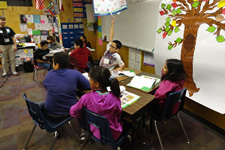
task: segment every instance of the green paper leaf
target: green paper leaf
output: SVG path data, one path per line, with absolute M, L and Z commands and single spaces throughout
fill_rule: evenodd
M 162 30 L 160 27 L 157 31 L 158 35 L 159 34 L 163 31 Z
M 175 9 L 174 10 L 173 8 L 172 14 L 174 17 L 177 13 Z
M 198 1 L 194 1 L 196 2 L 192 3 L 192 7 L 196 8 L 197 7 L 199 6 L 199 2 Z
M 175 31 L 176 34 L 179 30 L 180 31 L 179 27 L 175 27 L 174 31 Z
M 168 5 L 167 5 L 166 9 L 170 10 L 172 6 L 170 4 Z
M 177 38 L 176 41 L 178 43 L 179 43 L 183 40 L 181 38 Z
M 161 5 L 161 9 L 162 9 L 167 5 L 163 3 L 162 3 Z
M 219 42 L 224 42 L 225 40 L 223 36 L 218 36 L 217 38 L 216 36 L 216 40 Z
M 169 30 L 167 34 L 169 37 L 171 35 L 173 31 L 171 30 Z
M 176 11 L 177 14 L 180 14 L 182 12 L 180 8 L 179 7 Z
M 166 22 L 170 22 L 171 20 L 171 18 L 169 16 L 167 19 L 166 17 Z
M 211 26 L 206 30 L 211 33 L 215 31 L 216 27 L 212 26 Z
M 166 27 L 165 31 L 168 32 L 170 29 L 170 27 Z
M 167 27 L 170 25 L 169 21 L 168 23 L 167 21 L 164 25 Z
M 168 48 L 170 51 L 173 47 L 173 45 L 169 45 Z

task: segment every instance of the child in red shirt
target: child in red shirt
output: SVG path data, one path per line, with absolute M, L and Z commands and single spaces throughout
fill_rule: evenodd
M 79 70 L 85 70 L 89 67 L 87 65 L 89 54 L 90 56 L 90 51 L 85 47 L 83 47 L 83 41 L 79 39 L 77 39 L 74 41 L 74 45 L 75 49 L 70 55 L 70 57 L 75 57 L 77 59 Z

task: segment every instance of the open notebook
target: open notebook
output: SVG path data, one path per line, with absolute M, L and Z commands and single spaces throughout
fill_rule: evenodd
M 139 99 L 140 99 L 140 96 L 137 95 L 129 92 L 125 90 L 127 89 L 123 86 L 120 86 L 120 90 L 121 94 L 120 98 L 121 102 L 121 107 L 124 108 L 130 105 L 135 102 Z M 107 90 L 110 91 L 111 91 L 110 87 L 107 87 Z
M 146 92 L 150 92 L 151 90 L 154 86 L 156 84 L 161 81 L 159 80 L 161 79 L 153 77 L 144 75 L 140 76 L 137 76 L 133 77 L 133 78 L 129 84 L 126 85 L 128 86 L 139 89 Z
M 140 99 L 140 96 L 137 95 L 129 92 L 127 91 L 125 91 L 121 93 L 121 99 L 120 97 L 121 101 L 121 107 L 124 108 L 128 106 L 129 105 L 130 105 L 135 102 L 139 99 Z

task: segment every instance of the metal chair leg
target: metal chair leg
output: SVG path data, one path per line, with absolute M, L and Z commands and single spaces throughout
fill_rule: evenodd
M 45 68 L 44 74 L 43 72 L 42 77 L 44 77 L 47 71 Z
M 36 81 L 38 85 L 39 83 L 37 71 L 38 71 L 36 68 L 35 73 L 36 77 L 37 81 Z
M 51 145 L 50 150 L 54 149 L 53 148 L 54 143 L 57 138 L 58 134 L 59 134 L 58 131 L 55 131 L 53 137 Z
M 160 144 L 162 150 L 164 150 L 160 136 L 157 126 L 157 124 L 156 120 L 154 120 L 154 124 L 156 131 Z
M 178 113 L 177 116 L 183 131 L 186 137 L 188 145 L 189 143 L 190 145 L 190 143 L 189 139 L 185 130 L 182 122 Z
M 145 115 L 143 115 L 142 120 L 143 118 L 142 122 L 143 120 L 143 144 L 146 144 L 145 140 L 146 136 L 145 127 Z
M 23 150 L 26 150 L 28 144 L 35 130 L 37 125 L 35 124 L 33 127 L 33 128 L 30 133 L 25 143 Z
M 37 69 L 34 69 L 33 72 L 33 81 L 37 81 L 35 79 L 35 70 Z

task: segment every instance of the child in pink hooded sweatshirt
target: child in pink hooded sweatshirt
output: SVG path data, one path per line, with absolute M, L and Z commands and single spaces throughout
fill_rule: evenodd
M 163 108 L 168 96 L 171 92 L 174 92 L 182 90 L 183 88 L 185 76 L 186 74 L 183 65 L 181 61 L 176 59 L 167 59 L 162 69 L 162 72 L 161 83 L 159 87 L 156 91 L 154 95 L 156 100 L 152 101 L 151 106 L 152 111 L 158 114 L 160 114 Z M 178 110 L 180 103 L 177 104 L 173 106 L 172 114 Z
M 116 141 L 122 132 L 122 125 L 120 121 L 121 113 L 122 113 L 120 97 L 120 93 L 119 84 L 118 80 L 112 77 L 109 70 L 107 68 L 103 67 L 96 67 L 91 70 L 89 75 L 90 77 L 90 84 L 92 91 L 91 93 L 88 93 L 82 96 L 80 100 L 74 105 L 70 108 L 70 115 L 73 117 L 81 118 L 81 114 L 82 108 L 86 107 L 88 109 L 100 115 L 104 116 L 108 119 L 114 140 Z M 91 126 L 91 130 L 96 138 L 100 139 L 100 133 L 98 129 L 93 126 Z M 108 86 L 110 86 L 111 90 L 110 92 L 106 91 Z

